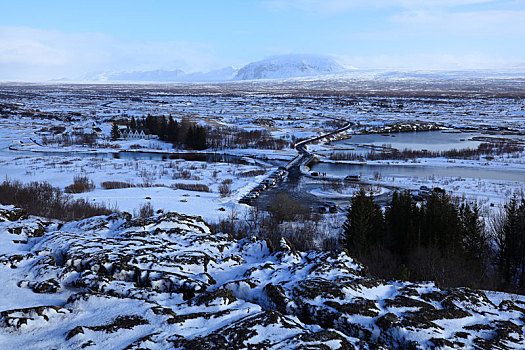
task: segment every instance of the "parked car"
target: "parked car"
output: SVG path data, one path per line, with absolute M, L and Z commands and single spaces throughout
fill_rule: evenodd
M 330 213 L 336 213 L 338 210 L 338 205 L 332 202 L 325 202 L 325 205 L 328 209 Z
M 267 185 L 270 186 L 274 185 L 276 184 L 276 180 L 274 179 L 268 178 L 264 180 L 263 179 L 262 183 Z
M 252 199 L 245 196 L 246 197 L 242 197 L 239 201 L 239 203 L 246 204 L 250 204 L 252 203 Z

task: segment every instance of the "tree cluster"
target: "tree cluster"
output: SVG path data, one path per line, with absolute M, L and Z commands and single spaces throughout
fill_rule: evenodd
M 143 119 L 136 119 L 132 116 L 127 126 L 132 130 L 143 129 L 154 135 L 158 136 L 160 140 L 172 143 L 176 147 L 184 147 L 187 149 L 201 150 L 209 148 L 216 150 L 223 148 L 237 148 L 282 149 L 286 147 L 292 147 L 292 143 L 282 138 L 274 138 L 268 130 L 245 130 L 234 127 L 222 127 L 214 128 L 203 126 L 184 118 L 179 122 L 172 117 L 146 115 Z M 118 128 L 110 134 L 113 139 L 117 139 Z
M 226 128 L 217 128 L 209 131 L 208 137 L 211 149 L 232 148 L 238 148 L 245 149 L 249 148 L 270 149 L 280 150 L 286 147 L 291 147 L 292 145 L 289 141 L 279 138 L 274 138 L 268 130 L 261 129 L 251 130 L 245 130 L 233 127 Z
M 130 129 L 144 129 L 148 131 L 152 134 L 158 136 L 160 140 L 172 143 L 174 147 L 183 147 L 194 150 L 202 150 L 208 148 L 207 136 L 208 132 L 206 127 L 200 125 L 185 118 L 182 119 L 180 123 L 171 116 L 153 116 L 148 114 L 145 118 L 139 119 L 132 117 L 128 125 Z
M 433 192 L 422 206 L 418 206 L 409 192 L 394 192 L 390 203 L 383 212 L 376 202 L 362 190 L 352 199 L 344 227 L 344 236 L 345 246 L 349 252 L 365 263 L 371 271 L 385 278 L 397 278 L 417 280 L 433 280 L 444 286 L 468 285 L 474 287 L 486 282 L 490 251 L 490 240 L 477 207 L 465 203 L 460 205 L 453 202 L 447 194 Z

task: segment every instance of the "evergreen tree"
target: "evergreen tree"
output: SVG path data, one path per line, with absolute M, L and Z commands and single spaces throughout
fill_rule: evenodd
M 185 137 L 185 145 L 187 149 L 194 149 L 195 147 L 195 129 L 193 125 L 189 125 Z
M 205 127 L 201 126 L 196 126 L 194 133 L 195 141 L 194 147 L 199 150 L 203 150 L 207 148 L 207 135 Z
M 115 141 L 116 140 L 120 137 L 120 132 L 117 124 L 115 123 L 117 122 L 113 122 L 111 132 L 111 140 Z
M 149 131 L 151 134 L 155 135 L 159 135 L 159 130 L 157 120 L 157 118 L 148 114 L 145 120 L 145 126 Z
M 470 271 L 474 285 L 479 284 L 477 283 L 485 277 L 489 264 L 491 255 L 490 252 L 490 241 L 486 231 L 484 223 L 479 214 L 479 210 L 478 206 L 471 206 L 467 204 L 462 204 L 459 208 L 459 214 L 461 229 L 461 233 L 463 245 L 463 252 L 466 264 L 463 268 Z
M 421 245 L 428 247 L 437 247 L 442 254 L 451 254 L 462 249 L 461 235 L 458 211 L 456 207 L 451 201 L 449 196 L 445 194 L 432 193 L 428 198 L 423 210 L 421 237 Z
M 478 206 L 471 207 L 469 204 L 462 204 L 459 209 L 459 213 L 461 228 L 461 233 L 463 244 L 463 250 L 467 258 L 471 260 L 482 261 L 486 259 L 489 254 L 489 239 L 486 233 L 483 221 L 479 214 L 479 210 Z
M 178 140 L 179 126 L 177 121 L 175 120 L 170 116 L 168 124 L 168 141 L 174 144 L 178 144 Z
M 159 138 L 164 141 L 167 140 L 168 128 L 167 120 L 166 120 L 165 116 L 162 116 L 159 127 Z
M 135 119 L 134 116 L 132 116 L 129 127 L 132 130 L 136 130 L 137 128 L 137 124 Z
M 391 252 L 401 257 L 404 262 L 412 251 L 420 246 L 420 212 L 409 191 L 398 193 L 397 191 L 393 193 L 391 204 L 385 209 L 385 221 L 387 229 L 387 245 Z
M 351 199 L 351 206 L 347 214 L 347 218 L 344 224 L 344 233 L 345 245 L 349 251 L 359 256 L 370 252 L 371 248 L 381 243 L 383 238 L 384 222 L 383 214 L 379 205 L 374 202 L 372 197 L 366 195 L 363 188 Z
M 520 206 L 515 195 L 507 205 L 501 225 L 497 230 L 496 235 L 497 244 L 499 245 L 498 259 L 499 270 L 504 282 L 518 286 L 523 286 L 525 283 L 525 202 L 522 198 Z

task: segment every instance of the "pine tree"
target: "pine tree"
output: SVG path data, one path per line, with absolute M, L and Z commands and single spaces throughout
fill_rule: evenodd
M 505 282 L 517 286 L 523 286 L 525 283 L 525 202 L 522 198 L 520 206 L 515 195 L 506 205 L 506 209 L 503 218 L 501 227 L 497 228 L 496 239 L 499 248 L 498 255 L 498 263 L 501 276 Z
M 359 256 L 370 252 L 371 248 L 381 243 L 383 238 L 384 230 L 384 221 L 383 214 L 379 205 L 373 202 L 373 198 L 366 195 L 365 191 L 362 189 L 351 199 L 351 206 L 347 214 L 347 219 L 344 224 L 344 235 L 345 245 L 349 251 Z
M 465 264 L 464 269 L 468 269 L 472 278 L 472 283 L 476 284 L 485 277 L 489 264 L 491 255 L 490 248 L 490 240 L 485 229 L 484 223 L 479 214 L 479 209 L 476 205 L 472 207 L 467 204 L 462 204 L 459 208 L 459 215 L 461 227 L 461 232 L 463 247 L 463 253 L 465 260 Z
M 165 116 L 162 116 L 159 127 L 159 138 L 164 141 L 167 140 L 168 128 L 167 120 L 166 120 Z
M 207 148 L 207 136 L 206 129 L 202 126 L 196 126 L 194 133 L 195 133 L 195 143 L 194 147 L 199 150 L 203 150 Z
M 420 226 L 420 213 L 418 208 L 410 193 L 406 192 L 398 193 L 397 191 L 393 193 L 391 204 L 386 208 L 385 215 L 385 222 L 387 229 L 387 245 L 392 253 L 401 257 L 405 262 L 411 252 L 420 246 L 420 240 L 419 236 Z
M 132 130 L 136 130 L 137 128 L 137 124 L 135 119 L 134 116 L 132 116 L 129 127 Z
M 483 221 L 479 214 L 479 210 L 478 206 L 471 207 L 469 204 L 462 204 L 459 209 L 459 213 L 461 226 L 461 233 L 463 245 L 463 249 L 467 258 L 471 260 L 481 261 L 485 260 L 489 253 L 489 239 L 486 233 Z
M 117 124 L 115 123 L 117 122 L 113 122 L 111 132 L 111 140 L 116 141 L 120 136 L 120 132 Z
M 178 144 L 178 140 L 179 126 L 177 121 L 175 120 L 170 116 L 168 124 L 168 141 L 169 141 L 175 145 Z
M 423 210 L 421 237 L 421 246 L 438 248 L 442 254 L 451 254 L 462 248 L 461 235 L 458 211 L 456 207 L 451 201 L 449 196 L 445 194 L 432 193 L 428 198 Z
M 185 139 L 185 145 L 187 149 L 195 149 L 195 129 L 193 125 L 190 125 L 187 130 L 187 131 Z

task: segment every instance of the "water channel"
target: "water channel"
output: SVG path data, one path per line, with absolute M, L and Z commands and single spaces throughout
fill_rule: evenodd
M 354 135 L 349 139 L 336 141 L 331 144 L 339 150 L 335 152 L 353 152 L 359 154 L 365 154 L 371 151 L 371 147 L 386 146 L 400 150 L 407 149 L 411 150 L 446 151 L 454 149 L 477 148 L 481 143 L 504 138 L 509 139 L 525 144 L 525 135 L 509 135 L 475 132 L 454 132 L 446 130 L 438 131 L 410 132 L 386 134 L 374 134 Z M 312 171 L 343 177 L 350 175 L 372 176 L 378 174 L 385 176 L 430 177 L 435 176 L 439 177 L 468 178 L 525 182 L 525 169 L 513 168 L 481 166 L 457 166 L 447 163 L 442 166 L 437 165 L 385 164 L 359 164 L 337 163 L 318 163 L 311 166 Z
M 136 160 L 154 160 L 163 161 L 179 159 L 189 161 L 212 162 L 220 162 L 234 164 L 253 164 L 254 160 L 249 157 L 233 155 L 222 153 L 209 153 L 183 152 L 179 153 L 157 152 L 128 151 L 108 152 L 76 152 L 32 151 L 1 149 L 0 155 L 14 157 L 24 156 L 35 157 L 71 157 L 94 158 L 113 159 Z M 275 162 L 267 161 L 272 164 Z

